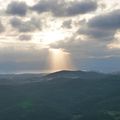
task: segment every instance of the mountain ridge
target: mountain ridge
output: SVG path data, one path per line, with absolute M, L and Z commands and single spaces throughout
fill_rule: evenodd
M 45 79 L 52 80 L 54 78 L 74 78 L 89 79 L 98 79 L 99 78 L 100 79 L 107 76 L 108 74 L 98 72 L 92 71 L 83 71 L 79 70 L 77 71 L 67 70 L 61 70 L 63 71 L 59 71 L 48 74 L 44 76 Z

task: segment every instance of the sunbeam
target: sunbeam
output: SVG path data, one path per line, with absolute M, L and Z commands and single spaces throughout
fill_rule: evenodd
M 70 53 L 67 52 L 62 49 L 49 49 L 49 66 L 50 64 L 49 70 L 53 72 L 55 71 L 64 70 L 71 70 L 72 69 L 72 65 L 70 57 Z

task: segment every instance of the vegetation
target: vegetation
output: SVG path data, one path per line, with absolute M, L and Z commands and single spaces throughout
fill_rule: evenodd
M 51 80 L 47 80 L 49 76 L 41 78 L 43 79 L 43 80 L 21 84 L 15 84 L 17 83 L 10 84 L 4 83 L 6 84 L 0 84 L 0 120 L 120 120 L 120 75 L 104 75 L 104 77 L 100 77 L 100 80 L 98 77 L 94 79 L 92 77 L 88 79 L 86 78 L 87 79 L 80 78 L 80 76 L 76 78 L 72 76 L 71 78 L 67 77 L 62 73 L 57 73 L 57 75 L 60 74 L 61 77 L 56 77 L 56 74 L 53 74 Z M 32 76 L 30 81 L 33 81 L 35 78 L 33 80 Z M 15 76 L 16 80 L 17 82 L 17 76 L 16 78 Z M 9 82 L 9 78 L 8 76 L 8 80 Z M 0 82 L 2 81 L 1 79 Z

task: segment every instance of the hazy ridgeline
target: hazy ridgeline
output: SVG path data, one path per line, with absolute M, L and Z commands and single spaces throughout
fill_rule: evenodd
M 63 71 L 47 75 L 43 75 L 43 76 L 38 74 L 34 75 L 29 74 L 19 75 L 1 75 L 0 78 L 0 120 L 119 120 L 120 118 L 120 75 L 118 74 L 114 75 L 110 75 L 93 72 L 71 71 Z

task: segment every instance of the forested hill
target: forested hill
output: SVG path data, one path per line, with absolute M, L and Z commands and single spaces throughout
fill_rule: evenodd
M 110 75 L 112 74 L 105 74 L 94 72 L 72 71 L 59 71 L 61 72 L 52 73 L 48 75 L 38 76 L 36 77 L 32 75 L 31 77 L 25 77 L 21 75 L 21 77 L 12 77 L 12 79 L 11 80 L 9 75 L 5 78 L 6 82 L 4 84 L 2 76 L 0 79 L 0 120 L 120 120 L 120 75 L 118 74 Z M 13 81 L 13 79 L 19 83 L 15 82 L 11 82 L 11 84 L 7 84 L 7 82 Z M 22 83 L 21 85 L 20 79 L 22 79 Z M 23 81 L 27 81 L 28 82 L 23 82 Z

